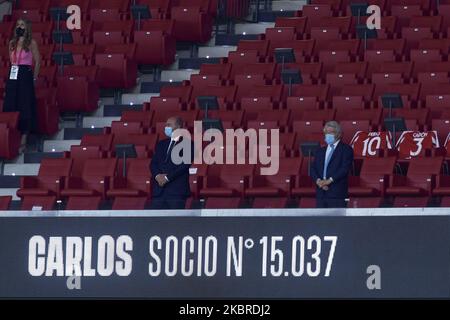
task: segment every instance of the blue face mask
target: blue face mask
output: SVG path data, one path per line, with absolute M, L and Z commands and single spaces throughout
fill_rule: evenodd
M 333 134 L 325 134 L 325 142 L 329 145 L 334 144 L 335 142 L 335 135 Z
M 173 131 L 172 127 L 165 127 L 164 132 L 167 137 L 171 138 L 172 136 Z

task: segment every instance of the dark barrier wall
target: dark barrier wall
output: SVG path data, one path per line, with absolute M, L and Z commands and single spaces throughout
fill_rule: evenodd
M 93 297 L 198 298 L 445 298 L 450 298 L 450 217 L 415 216 L 411 217 L 169 217 L 110 217 L 100 218 L 84 217 L 0 218 L 0 297 L 62 297 L 66 298 Z M 82 277 L 70 277 L 72 265 L 76 272 L 82 272 Z

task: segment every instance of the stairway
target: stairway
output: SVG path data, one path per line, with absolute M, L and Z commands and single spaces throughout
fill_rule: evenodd
M 43 142 L 42 152 L 26 151 L 13 160 L 4 162 L 0 178 L 0 195 L 13 195 L 12 208 L 18 208 L 19 204 L 16 192 L 20 185 L 20 176 L 37 175 L 41 159 L 49 157 L 61 157 L 64 151 L 69 151 L 71 146 L 79 144 L 84 134 L 100 134 L 105 126 L 110 126 L 112 121 L 120 120 L 121 113 L 125 110 L 142 110 L 142 104 L 159 95 L 160 88 L 165 85 L 178 85 L 185 80 L 189 80 L 192 74 L 198 74 L 201 63 L 219 63 L 221 58 L 226 57 L 230 51 L 234 51 L 240 39 L 255 39 L 268 28 L 273 27 L 276 16 L 291 16 L 305 4 L 307 0 L 281 0 L 272 2 L 271 7 L 259 13 L 260 22 L 256 23 L 246 22 L 241 22 L 234 25 L 234 33 L 230 35 L 221 33 L 213 35 L 209 42 L 196 48 L 193 56 L 191 48 L 183 44 L 178 44 L 175 64 L 161 70 L 160 74 L 146 73 L 137 73 L 137 86 L 131 90 L 121 94 L 120 104 L 115 104 L 114 99 L 109 95 L 105 95 L 100 98 L 98 109 L 90 114 L 84 115 L 82 119 L 82 127 L 77 127 L 74 119 L 62 117 L 59 132 L 51 137 L 46 137 Z M 226 30 L 226 25 L 220 25 L 218 30 Z M 263 8 L 264 1 L 262 1 L 261 8 Z

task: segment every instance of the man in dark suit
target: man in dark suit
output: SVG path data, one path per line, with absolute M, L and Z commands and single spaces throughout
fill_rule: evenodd
M 176 130 L 182 128 L 183 120 L 178 117 L 172 117 L 167 120 L 165 128 L 165 134 L 168 138 L 158 142 L 151 163 L 151 171 L 153 179 L 152 184 L 152 209 L 184 209 L 186 200 L 190 196 L 189 173 L 189 169 L 194 157 L 194 149 L 192 141 L 183 141 L 183 137 L 177 134 Z M 173 149 L 179 149 L 181 143 L 187 145 L 190 150 L 191 156 L 189 160 L 180 164 L 174 163 L 175 156 L 182 156 L 183 151 L 178 154 Z M 185 150 L 183 146 L 181 150 Z
M 325 124 L 324 130 L 326 146 L 317 150 L 311 168 L 311 177 L 317 186 L 316 191 L 317 208 L 346 208 L 346 203 L 345 199 L 348 198 L 348 176 L 353 164 L 353 149 L 348 145 L 341 141 L 342 133 L 340 125 L 335 121 L 330 121 Z

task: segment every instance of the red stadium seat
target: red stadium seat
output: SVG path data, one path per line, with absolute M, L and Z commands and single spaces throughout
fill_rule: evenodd
M 278 28 L 290 28 L 288 27 L 294 28 L 296 33 L 300 34 L 304 33 L 305 29 L 306 29 L 307 19 L 306 17 L 277 17 L 275 21 L 275 27 Z
M 65 71 L 65 76 L 58 77 L 57 84 L 57 97 L 58 105 L 61 111 L 75 111 L 82 112 L 86 111 L 88 112 L 97 109 L 99 98 L 99 88 L 96 82 L 98 72 L 98 68 L 93 66 L 91 67 L 75 66 Z
M 126 178 L 121 175 L 113 177 L 111 187 L 107 192 L 107 196 L 112 198 L 119 197 L 139 197 L 144 196 L 149 197 L 151 190 L 151 175 L 149 170 L 150 164 L 150 159 L 127 159 L 127 167 Z M 121 167 L 119 171 L 122 171 Z
M 332 101 L 332 105 L 336 110 L 341 109 L 351 110 L 352 109 L 364 109 L 364 104 L 363 97 L 361 96 L 333 96 Z
M 302 8 L 301 15 L 308 18 L 308 26 L 313 24 L 320 20 L 321 18 L 325 17 L 329 17 L 333 16 L 332 8 L 329 4 L 326 4 L 322 5 L 304 5 Z
M 192 164 L 189 170 L 189 182 L 191 191 L 194 199 L 198 199 L 199 197 L 199 193 L 201 188 L 203 188 L 204 182 L 204 178 L 206 177 L 208 168 L 210 166 L 204 163 L 202 164 L 194 164 L 196 163 Z
M 242 40 L 238 42 L 237 51 L 240 52 L 251 51 L 256 50 L 258 54 L 261 58 L 265 58 L 267 55 L 269 51 L 269 46 L 270 44 L 268 40 Z
M 281 158 L 279 162 L 279 167 L 278 172 L 274 175 L 265 175 L 255 174 L 250 179 L 250 187 L 245 190 L 245 197 L 264 197 L 289 196 L 295 181 L 295 176 L 299 175 L 302 161 L 302 158 Z M 256 169 L 257 173 L 260 167 L 259 165 Z
M 101 201 L 101 197 L 99 196 L 72 196 L 70 197 L 69 197 L 66 205 L 65 210 L 98 210 L 100 206 Z
M 8 210 L 12 199 L 12 196 L 0 196 L 0 210 L 2 211 L 4 211 Z
M 97 80 L 101 88 L 130 88 L 136 85 L 137 66 L 136 62 L 126 58 L 126 54 L 113 54 L 115 53 L 107 54 L 95 54 L 95 61 L 99 68 Z
M 338 41 L 342 39 L 342 37 L 340 33 L 338 28 L 331 28 L 333 27 L 327 28 L 324 27 L 320 28 L 315 27 L 311 29 L 310 36 L 311 39 L 315 39 L 315 43 L 314 54 L 316 55 L 321 51 L 319 50 L 324 50 L 328 47 L 330 42 L 333 41 Z
M 142 111 L 130 110 L 126 110 L 122 112 L 121 120 L 119 120 L 123 123 L 140 123 L 143 128 L 148 128 L 151 126 L 153 117 L 153 111 Z M 139 133 L 137 132 L 132 132 L 135 133 Z
M 417 49 L 419 45 L 419 42 L 423 39 L 433 38 L 433 34 L 430 27 L 403 27 L 401 33 L 402 33 L 402 37 L 407 40 L 407 49 Z
M 343 141 L 346 143 L 350 143 L 351 140 L 356 133 L 356 132 L 361 131 L 368 132 L 372 131 L 371 128 L 370 121 L 368 120 L 344 120 L 340 122 L 340 123 L 342 130 L 344 133 L 343 137 Z
M 244 51 L 233 51 L 229 52 L 227 60 L 227 62 L 232 64 L 234 67 L 241 66 L 252 63 L 257 63 L 261 62 L 257 50 L 248 50 Z
M 345 62 L 341 63 L 337 63 L 334 69 L 334 73 L 343 74 L 347 73 L 356 74 L 359 79 L 364 79 L 366 76 L 367 71 L 368 67 L 368 63 L 366 62 Z
M 21 134 L 18 130 L 19 112 L 0 112 L 0 158 L 9 159 L 15 158 L 18 154 L 20 145 Z
M 39 168 L 38 176 L 29 176 L 21 177 L 21 187 L 17 192 L 17 196 L 21 198 L 29 196 L 55 196 L 59 198 L 61 190 L 64 185 L 66 179 L 70 176 L 72 167 L 72 160 L 68 159 L 43 159 Z
M 327 51 L 323 50 L 319 52 L 319 61 L 322 62 L 324 72 L 329 72 L 333 70 L 335 65 L 338 63 L 347 62 L 351 62 L 351 58 L 348 51 Z
M 396 161 L 395 157 L 389 157 L 381 158 L 373 157 L 364 159 L 360 174 L 359 176 L 350 176 L 349 181 L 349 195 L 352 197 L 375 197 L 384 196 L 385 189 L 389 180 L 389 176 L 393 174 Z
M 97 159 L 104 158 L 104 152 L 102 152 L 100 146 L 81 146 L 83 145 L 78 146 L 74 145 L 75 146 L 71 146 L 70 153 L 67 152 L 63 155 L 67 158 L 70 158 L 72 161 L 71 177 L 72 176 L 80 177 L 82 173 L 85 163 L 89 159 Z
M 273 50 L 275 48 L 279 47 L 279 44 L 284 42 L 286 41 L 295 40 L 297 39 L 296 30 L 295 28 L 287 27 L 278 27 L 274 28 L 267 28 L 265 32 L 265 39 L 270 41 L 270 43 L 269 50 Z
M 204 208 L 207 209 L 236 209 L 240 207 L 241 203 L 241 198 L 237 197 L 221 198 L 223 197 L 210 197 L 205 200 Z
M 359 53 L 361 43 L 361 39 L 346 39 L 344 40 L 331 40 L 326 47 L 325 50 L 332 51 L 330 50 L 343 51 L 347 51 L 353 56 L 357 56 Z
M 299 208 L 316 208 L 316 198 L 314 197 L 302 197 L 299 202 Z
M 252 207 L 255 208 L 265 209 L 272 208 L 286 208 L 288 200 L 286 197 L 279 198 L 275 197 L 256 197 L 253 202 Z
M 368 50 L 382 51 L 391 50 L 398 56 L 403 56 L 405 50 L 406 44 L 406 40 L 404 39 L 374 39 L 368 42 Z
M 183 110 L 183 106 L 181 103 L 179 98 L 173 97 L 175 98 L 163 97 L 152 97 L 149 103 L 148 102 L 144 103 L 143 107 L 143 111 L 150 111 L 157 112 L 163 110 L 171 110 L 175 112 L 177 112 Z
M 174 24 L 174 20 L 155 20 L 154 19 L 145 22 L 142 27 L 141 31 L 134 31 L 134 42 L 137 43 L 136 56 L 136 60 L 138 64 L 170 65 L 174 62 L 176 51 L 176 43 L 174 37 L 172 36 Z
M 202 12 L 201 8 L 197 7 L 185 7 L 181 6 L 179 7 L 172 7 L 171 14 L 171 18 L 175 20 L 174 31 L 173 36 L 179 41 L 187 41 L 205 43 L 211 36 L 212 28 L 213 24 L 212 17 L 206 13 Z
M 190 86 L 163 86 L 160 92 L 160 97 L 169 98 L 176 98 L 180 99 L 180 102 L 185 104 L 189 102 L 191 98 L 192 90 L 193 88 Z
M 439 156 L 434 158 L 415 158 L 411 159 L 406 177 L 402 176 L 394 175 L 390 177 L 389 187 L 385 190 L 387 195 L 398 196 L 420 196 L 431 195 L 435 177 L 440 174 L 443 159 Z
M 253 174 L 254 169 L 254 165 L 249 164 L 245 165 L 218 165 L 210 166 L 208 170 L 208 174 L 205 178 L 203 188 L 201 188 L 199 193 L 200 197 L 221 197 L 240 196 L 242 197 L 247 186 L 250 178 Z
M 43 210 L 53 210 L 54 206 L 56 202 L 56 197 L 54 196 L 26 196 L 22 201 L 21 210 L 28 211 L 33 210 L 33 208 Z
M 103 200 L 106 195 L 106 191 L 109 185 L 111 179 L 114 175 L 116 171 L 117 159 L 88 159 L 85 163 L 81 177 L 70 177 L 67 179 L 65 187 L 60 194 L 64 197 L 79 196 L 100 196 Z
M 146 197 L 115 197 L 113 202 L 112 209 L 113 210 L 144 210 L 146 205 L 147 199 Z
M 85 134 L 82 138 L 80 144 L 80 146 L 97 146 L 99 147 L 101 151 L 105 151 L 106 152 L 110 150 L 112 145 L 113 137 L 111 134 L 106 134 L 94 135 Z
M 350 197 L 347 208 L 377 208 L 381 207 L 383 202 L 383 198 L 379 197 Z
M 429 27 L 433 33 L 438 34 L 440 33 L 442 25 L 443 17 L 441 16 L 414 16 L 410 19 L 409 23 L 409 27 Z
M 395 197 L 394 204 L 393 202 L 393 207 L 416 207 L 420 208 L 422 207 L 426 207 L 429 201 L 429 197 L 404 197 L 398 196 L 400 197 Z
M 418 16 L 422 16 L 422 10 L 420 6 L 416 5 L 393 5 L 390 9 L 390 14 L 393 16 L 398 17 L 398 23 L 399 27 L 403 27 L 408 26 L 413 17 Z

